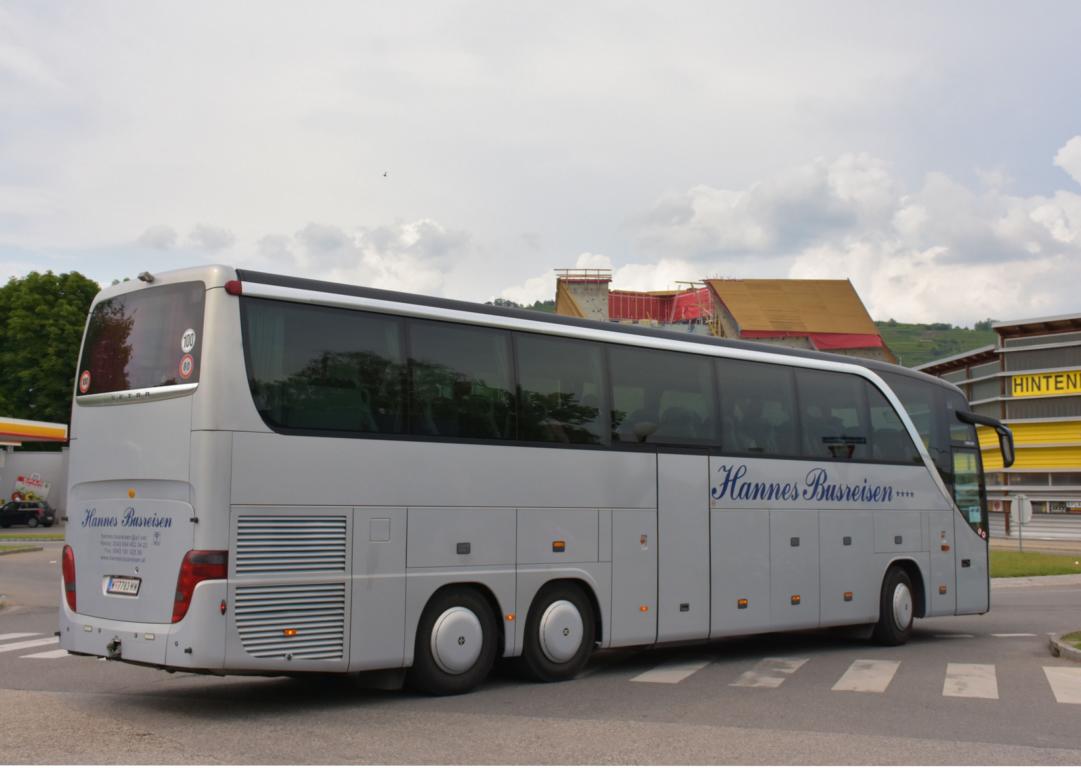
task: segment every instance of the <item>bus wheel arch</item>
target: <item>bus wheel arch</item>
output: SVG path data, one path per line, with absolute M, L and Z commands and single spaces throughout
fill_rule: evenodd
M 919 614 L 918 610 L 923 592 L 922 588 L 915 585 L 923 583 L 917 564 L 910 560 L 898 560 L 891 563 L 885 572 L 881 586 L 879 606 L 879 616 L 872 633 L 874 640 L 881 645 L 892 646 L 902 645 L 907 642 L 911 634 L 915 616 Z
M 502 616 L 498 602 L 486 586 L 478 583 L 462 582 L 442 586 L 431 595 L 425 605 L 416 628 L 413 663 L 408 673 L 409 684 L 416 689 L 435 695 L 452 695 L 468 692 L 485 681 L 497 657 L 503 654 L 504 640 Z
M 599 639 L 600 616 L 599 605 L 589 584 L 579 579 L 564 578 L 547 581 L 535 594 L 525 618 L 523 651 L 519 666 L 529 677 L 542 682 L 553 682 L 572 678 L 585 666 Z
M 891 562 L 886 570 L 887 574 L 890 568 L 902 568 L 908 576 L 911 583 L 914 603 L 914 615 L 917 619 L 926 617 L 927 601 L 927 593 L 922 571 L 916 561 L 908 558 L 901 558 Z

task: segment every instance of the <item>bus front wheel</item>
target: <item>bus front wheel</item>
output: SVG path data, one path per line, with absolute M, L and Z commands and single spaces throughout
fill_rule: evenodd
M 893 646 L 905 644 L 911 635 L 914 615 L 914 600 L 911 581 L 907 573 L 901 568 L 893 567 L 888 570 L 883 582 L 880 600 L 879 618 L 874 628 L 873 637 L 880 645 Z
M 534 679 L 543 682 L 553 682 L 572 678 L 584 667 L 592 651 L 595 640 L 595 625 L 591 603 L 580 586 L 570 583 L 556 583 L 544 587 L 533 601 L 526 623 L 522 663 L 527 674 Z
M 418 690 L 435 695 L 450 695 L 468 692 L 482 683 L 493 666 L 497 653 L 498 632 L 496 622 L 488 603 L 477 591 L 466 587 L 449 589 L 436 595 L 425 608 L 418 625 L 413 664 L 408 675 L 409 684 Z

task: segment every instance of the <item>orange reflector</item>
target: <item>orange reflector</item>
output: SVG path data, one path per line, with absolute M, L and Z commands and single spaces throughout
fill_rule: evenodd
M 505 616 L 506 621 L 510 622 L 515 620 L 516 616 L 516 614 L 512 613 L 510 613 Z
M 942 543 L 944 544 L 941 544 L 941 551 L 947 552 L 950 551 L 950 545 L 946 543 Z
M 748 600 L 742 598 L 737 600 L 737 605 L 738 609 L 744 609 L 748 607 Z
M 801 599 L 800 595 L 792 595 L 791 598 L 791 604 L 794 605 L 798 605 L 801 603 Z
M 843 593 L 843 599 L 847 602 L 852 601 L 853 597 L 853 593 L 851 592 L 847 592 Z
M 293 628 L 287 628 L 282 630 L 285 637 L 293 637 L 297 635 L 297 629 Z
M 129 488 L 127 492 L 129 498 L 135 498 L 136 494 L 136 490 L 133 488 Z
M 552 542 L 552 552 L 564 552 L 566 547 L 565 541 L 561 540 L 557 540 Z
M 947 585 L 943 584 L 939 586 L 939 594 L 943 595 L 947 594 Z
M 641 604 L 639 608 L 640 612 L 644 613 L 649 611 L 649 606 L 645 604 Z

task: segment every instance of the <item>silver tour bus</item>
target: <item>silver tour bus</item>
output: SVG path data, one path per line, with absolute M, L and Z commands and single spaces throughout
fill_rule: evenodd
M 996 428 L 1008 459 L 1012 440 L 1000 423 L 970 414 L 961 391 L 939 380 L 890 365 L 221 267 L 205 267 L 154 275 L 104 289 L 92 305 L 80 358 L 71 425 L 69 509 L 59 615 L 61 646 L 71 652 L 167 669 L 223 674 L 279 674 L 406 670 L 412 686 L 435 694 L 459 693 L 479 685 L 498 657 L 517 657 L 531 677 L 550 682 L 575 676 L 595 648 L 671 643 L 815 627 L 869 624 L 881 644 L 905 643 L 915 617 L 984 613 L 989 607 L 987 507 L 975 423 Z

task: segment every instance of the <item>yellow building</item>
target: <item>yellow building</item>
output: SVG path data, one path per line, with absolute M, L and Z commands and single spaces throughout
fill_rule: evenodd
M 1032 500 L 1034 514 L 1081 514 L 1081 314 L 993 324 L 998 343 L 917 366 L 921 371 L 938 376 L 961 387 L 976 412 L 1002 419 L 1014 433 L 1017 459 L 1012 467 L 1004 470 L 995 433 L 985 428 L 980 429 L 981 450 L 988 477 L 988 496 L 992 510 L 1006 510 L 1013 496 L 1023 493 Z

